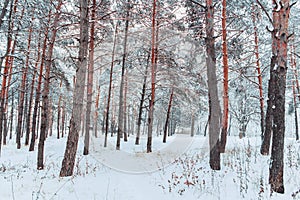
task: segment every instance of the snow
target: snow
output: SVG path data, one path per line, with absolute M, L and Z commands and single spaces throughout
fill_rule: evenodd
M 140 147 L 134 145 L 134 137 L 130 135 L 128 143 L 121 143 L 121 151 L 114 150 L 116 137 L 110 138 L 108 148 L 103 147 L 103 135 L 99 138 L 91 138 L 90 156 L 82 156 L 83 138 L 80 138 L 74 176 L 66 178 L 59 178 L 59 173 L 66 143 L 66 137 L 58 140 L 53 136 L 47 139 L 45 153 L 45 170 L 36 171 L 36 162 L 37 152 L 28 152 L 28 147 L 17 150 L 13 140 L 9 141 L 8 145 L 3 147 L 0 161 L 0 193 L 1 199 L 43 199 L 50 200 L 97 199 L 144 200 L 163 199 L 167 200 L 198 199 L 205 199 L 209 200 L 220 199 L 224 200 L 241 199 L 291 199 L 293 194 L 296 194 L 295 199 L 300 199 L 296 192 L 300 189 L 300 143 L 293 138 L 286 138 L 285 165 L 285 194 L 274 194 L 270 197 L 268 181 L 269 156 L 261 156 L 259 150 L 261 141 L 259 137 L 252 137 L 240 139 L 234 136 L 229 136 L 225 154 L 222 155 L 222 171 L 211 171 L 208 164 L 208 137 L 196 136 L 192 138 L 188 135 L 179 134 L 168 138 L 168 142 L 163 145 L 161 136 L 153 137 L 153 150 L 151 154 L 144 153 L 146 137 L 142 136 Z

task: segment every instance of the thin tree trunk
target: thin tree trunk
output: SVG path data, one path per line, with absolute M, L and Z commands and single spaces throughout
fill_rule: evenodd
M 44 85 L 42 97 L 42 108 L 41 117 L 40 134 L 38 146 L 38 148 L 37 169 L 40 170 L 44 169 L 44 144 L 48 130 L 49 124 L 49 114 L 48 112 L 50 103 L 49 101 L 50 79 L 50 75 L 52 63 L 52 58 L 55 40 L 56 38 L 57 29 L 60 16 L 60 10 L 62 6 L 62 0 L 59 0 L 58 4 L 55 11 L 56 11 L 55 16 L 53 23 L 51 37 L 49 42 L 48 51 L 46 55 L 45 62 L 45 70 L 46 68 L 45 74 Z
M 40 61 L 41 51 L 40 53 L 41 45 L 41 33 L 40 31 L 38 42 L 37 59 L 35 63 L 35 69 L 34 69 L 31 83 L 31 87 L 29 99 L 29 106 L 28 110 L 27 117 L 26 132 L 25 146 L 29 145 L 29 141 L 31 124 L 31 116 L 32 110 L 33 98 L 36 79 L 36 76 L 38 68 L 38 64 Z
M 76 74 L 76 82 L 74 90 L 73 101 L 73 106 L 71 119 L 70 124 L 70 130 L 66 147 L 64 158 L 62 163 L 62 167 L 60 172 L 60 176 L 64 177 L 73 175 L 73 173 L 78 143 L 81 119 L 80 113 L 82 113 L 84 94 L 85 84 L 86 80 L 87 62 L 89 30 L 88 29 L 89 25 L 88 16 L 88 2 L 84 0 L 80 0 L 80 38 L 79 55 L 78 68 Z
M 167 130 L 169 122 L 170 115 L 171 111 L 172 104 L 174 91 L 174 88 L 172 87 L 169 101 L 167 113 L 166 119 L 164 127 L 163 142 L 164 143 L 166 143 L 167 135 Z
M 99 107 L 100 91 L 100 85 L 99 85 L 97 90 L 97 94 L 96 98 L 95 107 L 94 122 L 94 135 L 97 139 L 98 135 L 98 111 Z
M 128 70 L 126 70 L 125 75 L 125 82 L 124 97 L 124 111 L 123 115 L 124 119 L 124 142 L 127 142 L 128 140 L 127 135 L 128 137 L 127 122 L 127 100 L 128 84 Z
M 39 105 L 40 101 L 41 89 L 43 74 L 44 68 L 44 64 L 47 46 L 48 37 L 49 31 L 49 26 L 47 26 L 45 30 L 45 32 L 43 44 L 41 59 L 41 62 L 39 72 L 38 81 L 36 91 L 34 107 L 33 111 L 32 124 L 32 132 L 30 144 L 29 151 L 34 151 L 36 136 L 38 135 L 37 132 L 37 121 Z M 50 23 L 51 15 L 51 11 L 50 9 L 48 16 L 48 24 Z
M 127 54 L 127 44 L 128 38 L 129 20 L 130 0 L 127 0 L 126 18 L 125 25 L 124 38 L 123 49 L 122 66 L 121 79 L 119 97 L 119 104 L 118 123 L 118 130 L 117 137 L 116 150 L 120 150 L 120 139 L 124 133 L 125 136 L 124 129 L 124 87 L 125 81 L 124 83 L 125 75 L 125 70 Z M 126 138 L 124 137 L 124 140 L 127 140 L 127 135 Z
M 67 102 L 63 101 L 62 113 L 61 122 L 61 137 L 63 138 L 64 137 L 65 129 L 66 125 L 65 124 L 66 119 L 65 121 L 66 117 L 66 103 Z
M 137 122 L 137 131 L 136 136 L 135 145 L 139 145 L 140 137 L 140 131 L 142 119 L 143 107 L 145 99 L 146 90 L 147 78 L 149 64 L 150 54 L 148 54 L 148 56 L 145 70 L 144 75 L 143 85 L 142 90 L 140 103 L 139 108 L 139 112 Z
M 260 97 L 260 105 L 261 129 L 261 138 L 263 141 L 264 129 L 264 103 L 263 90 L 262 79 L 260 63 L 259 51 L 258 34 L 256 22 L 256 14 L 255 10 L 252 17 L 253 19 L 254 28 L 255 46 L 255 52 L 256 64 L 256 68 L 258 76 L 259 93 Z
M 48 122 L 46 130 L 47 130 L 46 133 L 46 137 L 47 139 L 48 135 L 51 137 L 53 133 L 53 117 L 54 119 L 53 110 L 53 102 L 50 98 L 49 102 L 48 111 Z
M 15 14 L 16 12 L 18 1 L 19 0 L 15 0 L 14 5 L 12 3 L 10 9 L 9 20 L 8 25 L 9 23 L 8 30 L 8 39 L 7 43 L 6 58 L 3 75 L 2 82 L 1 92 L 0 99 L 0 155 L 1 153 L 3 128 L 5 109 L 5 101 L 6 93 L 8 92 L 7 79 L 8 74 L 12 61 L 12 56 L 9 56 L 9 54 L 13 54 L 13 50 L 11 49 L 12 39 L 12 32 L 14 25 L 14 23 L 12 19 L 12 14 Z M 0 63 L 1 65 L 2 63 L 2 62 Z
M 191 137 L 194 137 L 195 123 L 195 115 L 193 111 L 191 118 Z
M 223 85 L 223 115 L 222 124 L 221 139 L 219 147 L 220 149 L 220 153 L 224 153 L 225 151 L 226 143 L 227 139 L 228 123 L 229 104 L 228 89 L 228 59 L 227 42 L 227 38 L 226 21 L 227 17 L 226 16 L 226 0 L 222 0 L 222 38 L 223 62 L 223 72 L 224 76 Z
M 294 55 L 295 53 L 295 49 L 294 45 L 295 44 L 291 45 L 291 57 L 290 55 L 291 61 L 291 67 L 293 71 L 294 75 L 294 81 L 292 81 L 293 92 L 293 96 L 295 112 L 295 125 L 296 131 L 295 129 L 296 140 L 299 140 L 298 122 L 297 107 L 297 95 L 300 100 L 299 90 L 298 89 L 299 87 L 298 74 L 297 70 L 296 59 Z M 297 88 L 297 92 L 296 90 Z
M 10 132 L 9 138 L 11 141 L 12 137 L 13 126 L 14 114 L 14 93 L 12 89 L 11 96 L 12 94 L 11 106 L 10 121 L 10 129 L 9 133 Z
M 24 106 L 24 113 L 28 113 L 28 107 L 29 101 L 28 103 L 29 97 L 29 95 L 27 86 L 26 87 L 25 95 Z M 26 133 L 26 126 L 28 119 L 26 114 L 23 114 L 23 122 L 24 122 L 26 123 L 22 123 L 21 138 L 23 138 L 24 134 L 25 131 Z M 26 84 L 27 85 L 27 82 Z
M 295 86 L 295 81 L 292 81 L 293 93 L 294 109 L 295 119 L 294 117 L 295 121 L 295 130 L 296 140 L 299 140 L 299 134 L 298 121 L 297 106 L 297 101 L 296 94 L 297 96 Z
M 157 0 L 153 0 L 152 13 L 152 30 L 151 49 L 151 98 L 149 106 L 148 121 L 148 130 L 147 149 L 147 153 L 153 152 L 152 151 L 152 136 L 153 126 L 154 108 L 155 97 L 156 83 L 156 73 L 157 65 L 156 67 L 157 61 L 157 57 L 156 59 L 157 53 L 157 25 L 156 19 L 157 11 Z
M 108 93 L 107 98 L 106 112 L 105 123 L 105 134 L 104 147 L 107 147 L 107 139 L 109 127 L 109 115 L 110 105 L 112 90 L 112 80 L 114 64 L 115 54 L 116 46 L 118 31 L 118 23 L 117 23 L 115 28 L 115 32 L 113 44 L 112 56 L 110 72 L 110 77 Z M 111 131 L 113 131 L 112 129 Z
M 10 1 L 12 5 L 13 4 L 13 0 L 9 1 L 11 0 L 5 0 L 3 4 L 2 10 L 0 16 L 0 29 L 3 23 L 3 20 L 6 14 L 7 10 L 7 8 Z
M 220 158 L 219 139 L 221 124 L 221 110 L 219 101 L 218 96 L 218 92 L 216 72 L 216 60 L 215 49 L 214 26 L 214 13 L 213 0 L 206 0 L 206 36 L 207 34 L 206 41 L 206 50 L 207 56 L 206 60 L 207 68 L 208 86 L 209 104 L 209 114 L 210 118 L 209 123 L 209 137 L 210 155 L 210 159 L 209 161 L 211 169 L 216 170 L 220 170 Z
M 33 27 L 33 23 L 34 17 L 32 17 L 29 30 L 29 33 L 27 45 L 27 51 L 26 55 L 25 68 L 23 69 L 22 82 L 20 92 L 20 101 L 18 107 L 18 118 L 17 131 L 17 135 L 21 130 L 22 125 L 23 109 L 24 101 L 25 89 L 26 85 L 27 77 L 29 66 L 30 53 L 31 47 L 31 42 Z M 30 132 L 26 131 L 25 138 L 25 145 L 28 145 L 29 141 L 29 133 Z M 21 146 L 20 141 L 17 141 L 18 145 L 18 150 Z M 29 120 L 29 118 L 26 119 L 28 120 L 27 123 Z M 28 123 L 25 124 L 28 126 Z M 25 113 L 27 113 L 26 110 Z M 31 106 L 30 104 L 29 106 Z
M 60 125 L 61 115 L 61 106 L 62 94 L 60 94 L 59 97 L 57 108 L 57 139 L 60 139 L 60 129 L 61 123 Z M 60 90 L 62 86 L 62 81 L 61 79 L 60 86 Z
M 88 71 L 87 90 L 87 101 L 86 112 L 85 131 L 84 146 L 83 155 L 88 155 L 89 153 L 89 148 L 90 132 L 91 112 L 92 101 L 93 87 L 94 66 L 94 50 L 95 46 L 94 42 L 95 34 L 96 6 L 96 0 L 93 0 L 92 11 L 92 15 L 91 17 L 92 21 L 90 31 L 90 39 L 89 58 Z

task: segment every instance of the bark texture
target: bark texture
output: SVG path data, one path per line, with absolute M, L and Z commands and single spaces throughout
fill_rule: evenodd
M 76 80 L 73 97 L 73 103 L 72 114 L 70 122 L 70 129 L 69 133 L 66 147 L 63 161 L 62 162 L 62 167 L 60 172 L 60 176 L 63 177 L 74 175 L 73 174 L 74 167 L 76 155 L 79 136 L 81 120 L 81 115 L 83 108 L 83 103 L 84 93 L 86 78 L 87 64 L 88 42 L 88 36 L 89 38 L 88 29 L 89 25 L 88 20 L 88 2 L 85 0 L 80 0 L 80 39 L 78 67 L 76 74 Z
M 220 157 L 219 140 L 221 124 L 221 111 L 220 104 L 218 96 L 218 92 L 216 72 L 216 58 L 215 49 L 214 26 L 214 9 L 212 0 L 206 0 L 206 53 L 207 75 L 208 79 L 209 111 L 209 139 L 210 153 L 210 157 L 209 161 L 211 169 L 216 170 L 220 170 Z

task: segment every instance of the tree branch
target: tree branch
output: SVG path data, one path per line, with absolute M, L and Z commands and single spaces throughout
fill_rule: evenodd
M 297 3 L 297 1 L 293 3 L 290 5 L 290 9 L 291 8 Z
M 196 4 L 205 9 L 207 8 L 207 7 L 203 5 L 196 1 L 192 0 L 189 0 L 193 3 Z
M 256 0 L 256 1 L 265 13 L 267 16 L 271 24 L 274 25 L 273 22 L 273 21 L 269 14 L 266 10 L 264 6 L 263 6 L 259 0 Z

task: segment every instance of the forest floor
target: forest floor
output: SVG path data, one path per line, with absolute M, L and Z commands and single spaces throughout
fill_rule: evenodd
M 197 199 L 213 200 L 218 199 L 224 200 L 247 199 L 270 199 L 274 200 L 289 199 L 300 199 L 300 143 L 291 138 L 286 138 L 284 178 L 285 184 L 285 194 L 270 194 L 270 188 L 268 182 L 268 171 L 270 160 L 270 156 L 263 156 L 259 155 L 260 137 L 253 137 L 240 139 L 231 135 L 228 139 L 227 150 L 222 156 L 222 168 L 219 172 L 210 170 L 208 163 L 208 138 L 198 135 L 192 138 L 187 135 L 178 134 L 168 138 L 167 143 L 163 144 L 161 136 L 154 136 L 153 141 L 153 152 L 149 154 L 145 153 L 146 145 L 146 137 L 142 137 L 140 146 L 134 145 L 134 137 L 130 136 L 129 141 L 121 144 L 121 151 L 115 151 L 115 137 L 109 137 L 109 144 L 107 148 L 103 148 L 103 136 L 91 139 L 91 146 L 90 155 L 82 156 L 83 144 L 83 136 L 80 140 L 73 177 L 60 178 L 59 173 L 66 143 L 66 137 L 58 140 L 53 136 L 47 139 L 45 153 L 45 170 L 36 170 L 36 162 L 37 152 L 28 152 L 28 147 L 23 147 L 18 151 L 12 139 L 8 145 L 3 147 L 0 159 L 0 199 L 8 200 L 12 199 L 25 200 L 35 200 L 40 199 L 51 200 L 72 200 L 77 199 L 88 200 L 92 199 L 107 200 L 145 200 L 162 199 L 166 200 Z

